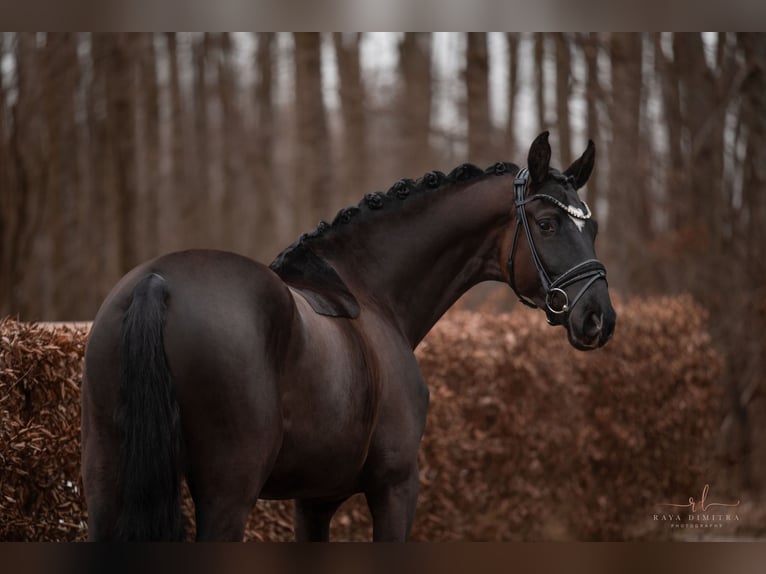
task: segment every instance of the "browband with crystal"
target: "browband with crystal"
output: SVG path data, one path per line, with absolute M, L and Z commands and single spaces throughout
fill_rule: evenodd
M 591 212 L 588 206 L 584 201 L 582 202 L 585 208 L 584 213 L 581 208 L 577 208 L 570 205 L 567 205 L 550 195 L 538 193 L 524 200 L 521 204 L 525 204 L 536 199 L 544 199 L 551 202 L 569 215 L 580 220 L 587 220 L 591 218 Z

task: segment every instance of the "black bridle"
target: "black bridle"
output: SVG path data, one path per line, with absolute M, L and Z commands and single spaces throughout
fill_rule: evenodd
M 528 168 L 522 168 L 514 180 L 515 205 L 517 222 L 508 262 L 510 284 L 514 292 L 522 303 L 533 308 L 539 307 L 531 299 L 519 293 L 515 283 L 514 260 L 520 228 L 524 228 L 533 262 L 538 272 L 542 286 L 545 292 L 545 302 L 547 319 L 550 324 L 560 324 L 560 318 L 570 312 L 590 287 L 599 279 L 606 281 L 606 270 L 603 264 L 595 259 L 588 259 L 575 265 L 552 281 L 543 265 L 534 243 L 525 210 L 525 204 L 538 199 L 549 201 L 573 217 L 584 221 L 590 219 L 591 213 L 586 204 L 584 212 L 566 205 L 550 195 L 536 194 L 526 199 L 529 177 Z M 576 283 L 588 280 L 571 302 L 565 288 Z

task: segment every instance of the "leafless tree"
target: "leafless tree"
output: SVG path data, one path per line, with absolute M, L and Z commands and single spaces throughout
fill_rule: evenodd
M 466 101 L 466 114 L 468 121 L 468 148 L 467 159 L 475 164 L 482 165 L 491 161 L 490 154 L 492 135 L 489 113 L 489 58 L 487 42 L 487 32 L 471 32 L 466 34 L 466 65 L 465 69 Z

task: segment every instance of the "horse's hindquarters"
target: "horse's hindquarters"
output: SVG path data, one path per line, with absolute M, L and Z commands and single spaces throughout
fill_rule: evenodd
M 195 500 L 200 537 L 237 539 L 281 444 L 282 425 L 277 376 L 283 345 L 289 334 L 294 309 L 291 297 L 281 281 L 267 268 L 239 256 L 218 252 L 192 251 L 164 257 L 131 272 L 108 297 L 95 320 L 88 343 L 83 391 L 83 474 L 92 532 L 101 531 L 99 538 L 110 538 L 123 504 L 120 490 L 114 487 L 121 458 L 127 455 L 122 448 L 125 425 L 136 427 L 153 422 L 137 420 L 153 414 L 132 413 L 130 420 L 115 416 L 129 391 L 149 401 L 153 392 L 142 376 L 121 386 L 121 375 L 125 370 L 124 311 L 131 306 L 137 281 L 154 273 L 167 284 L 159 354 L 163 353 L 172 376 L 172 391 L 179 407 L 185 471 Z M 174 465 L 172 460 L 156 460 L 157 466 Z M 141 447 L 151 452 L 151 444 Z

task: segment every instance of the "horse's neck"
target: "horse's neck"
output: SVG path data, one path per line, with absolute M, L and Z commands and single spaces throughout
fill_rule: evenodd
M 412 346 L 416 346 L 443 314 L 471 287 L 485 280 L 505 280 L 499 252 L 501 235 L 508 226 L 512 208 L 512 176 L 487 177 L 459 188 L 434 192 L 432 197 L 417 199 L 425 204 L 408 206 L 378 225 L 368 225 L 354 237 L 349 237 L 346 243 L 349 247 L 337 255 L 328 256 L 357 296 L 367 303 L 376 306 L 393 317 Z

